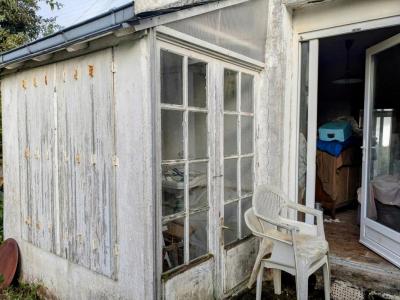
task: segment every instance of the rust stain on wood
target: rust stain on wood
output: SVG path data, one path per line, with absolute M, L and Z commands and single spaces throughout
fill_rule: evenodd
M 18 101 L 18 133 L 19 155 L 25 158 L 19 162 L 20 188 L 22 231 L 23 239 L 42 249 L 53 253 L 101 274 L 116 279 L 117 270 L 116 189 L 115 174 L 116 170 L 115 131 L 113 74 L 108 67 L 113 60 L 111 48 L 95 53 L 27 71 L 23 74 L 38 88 L 27 90 L 25 79 L 21 81 L 21 88 L 17 91 L 15 101 Z M 89 76 L 78 80 L 78 69 L 82 70 L 89 65 Z M 44 77 L 45 85 L 38 85 L 36 79 Z M 96 78 L 93 73 L 95 66 L 98 70 Z M 66 80 L 68 74 L 76 80 Z M 29 159 L 31 155 L 31 148 L 35 159 Z M 56 74 L 48 78 L 47 74 Z
M 93 78 L 94 76 L 94 66 L 92 65 L 88 65 L 88 72 L 90 77 Z

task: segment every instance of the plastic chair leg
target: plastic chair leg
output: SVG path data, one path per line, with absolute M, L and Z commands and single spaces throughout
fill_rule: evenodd
M 262 264 L 261 263 L 260 269 L 257 276 L 256 294 L 256 300 L 261 300 L 262 289 L 263 277 L 264 268 Z
M 329 300 L 330 298 L 330 287 L 331 283 L 330 278 L 330 273 L 329 266 L 328 262 L 324 264 L 323 268 L 324 286 L 325 300 Z
M 297 300 L 307 300 L 308 298 L 308 277 L 306 274 L 306 270 L 297 270 L 296 279 L 296 288 Z
M 274 291 L 274 292 L 276 295 L 280 295 L 281 293 L 281 270 L 277 269 L 274 269 L 273 272 Z

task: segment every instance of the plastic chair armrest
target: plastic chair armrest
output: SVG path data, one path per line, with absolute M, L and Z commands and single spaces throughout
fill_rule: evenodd
M 291 202 L 287 202 L 287 207 L 294 209 L 301 212 L 315 216 L 317 221 L 317 231 L 319 236 L 325 237 L 323 222 L 323 212 L 319 210 L 304 206 L 305 205 L 298 204 Z
M 287 205 L 287 207 L 291 208 L 304 213 L 312 215 L 317 217 L 323 215 L 322 211 L 308 207 L 307 207 L 303 205 L 291 202 L 288 202 Z
M 254 235 L 261 238 L 265 238 L 273 240 L 279 242 L 284 243 L 289 245 L 293 245 L 293 242 L 291 241 L 286 240 L 275 237 L 258 231 L 256 230 L 251 230 L 253 234 Z M 291 236 L 293 241 L 293 233 Z

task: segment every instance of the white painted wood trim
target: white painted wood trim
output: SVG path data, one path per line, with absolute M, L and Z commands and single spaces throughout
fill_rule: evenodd
M 311 40 L 309 44 L 309 83 L 308 106 L 308 122 L 307 145 L 307 165 L 306 188 L 306 206 L 313 208 L 315 207 L 315 193 L 316 171 L 316 153 L 317 131 L 317 118 L 318 96 L 318 71 L 319 49 L 319 40 Z M 306 214 L 306 222 L 310 224 L 314 224 L 314 216 Z
M 371 90 L 371 79 L 370 77 L 373 70 L 372 57 L 369 55 L 366 56 L 365 79 L 365 90 L 364 109 L 363 140 L 362 167 L 362 194 L 361 207 L 360 230 L 360 240 L 362 243 L 365 239 L 365 221 L 367 213 L 367 208 L 365 204 L 364 204 L 368 196 L 368 184 L 369 170 L 365 167 L 366 163 L 369 159 L 369 151 L 365 151 L 369 148 L 369 139 L 367 138 L 369 133 L 366 129 L 370 127 L 370 119 L 369 115 L 370 113 L 369 100 L 372 95 Z
M 298 195 L 298 168 L 299 134 L 300 99 L 301 61 L 301 51 L 300 42 L 298 39 L 298 35 L 294 35 L 292 42 L 292 61 L 291 74 L 292 78 L 291 83 L 289 86 L 291 93 L 288 98 L 288 111 L 289 119 L 285 126 L 291 129 L 290 130 L 286 143 L 288 146 L 288 167 L 287 182 L 289 183 L 288 192 L 288 197 L 297 203 L 299 202 Z M 294 211 L 289 211 L 288 217 L 291 219 L 297 219 L 297 213 Z M 286 182 L 282 182 L 283 186 Z
M 150 48 L 150 57 L 153 58 L 151 67 L 152 101 L 152 119 L 153 135 L 152 139 L 153 145 L 153 167 L 154 193 L 154 218 L 153 223 L 155 226 L 154 231 L 155 241 L 154 246 L 155 268 L 155 272 L 154 276 L 156 279 L 154 290 L 155 293 L 154 298 L 158 300 L 162 298 L 162 281 L 161 277 L 162 273 L 163 265 L 162 248 L 163 243 L 162 226 L 162 194 L 161 165 L 161 151 L 158 150 L 161 148 L 161 123 L 160 92 L 161 88 L 160 79 L 160 48 L 157 43 L 155 30 L 151 29 L 149 32 Z
M 389 17 L 361 22 L 345 25 L 307 32 L 299 32 L 299 39 L 302 41 L 323 38 L 345 34 L 359 32 L 373 29 L 377 29 L 386 27 L 395 26 L 400 24 L 400 16 Z
M 296 118 L 294 127 L 295 129 L 291 143 L 292 141 L 294 151 L 292 151 L 291 156 L 293 162 L 294 168 L 294 174 L 293 178 L 292 187 L 293 191 L 291 191 L 293 199 L 296 199 L 296 202 L 299 203 L 300 199 L 298 199 L 299 190 L 298 186 L 299 172 L 299 148 L 300 136 L 299 132 L 300 114 L 301 77 L 301 67 L 302 51 L 299 40 L 295 42 L 298 55 L 297 56 L 297 69 L 296 75 L 298 80 L 295 81 L 294 89 L 296 90 L 295 113 Z M 296 214 L 293 212 L 292 218 L 297 218 Z
M 258 61 L 224 48 L 215 45 L 202 40 L 180 32 L 169 28 L 164 26 L 158 26 L 157 29 L 157 38 L 160 40 L 179 46 L 179 47 L 210 56 L 219 60 L 225 61 L 232 64 L 245 67 L 246 68 L 258 72 L 262 70 L 265 66 L 265 63 Z

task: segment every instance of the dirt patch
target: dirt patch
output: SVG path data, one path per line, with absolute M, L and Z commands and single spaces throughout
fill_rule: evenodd
M 372 290 L 363 289 L 353 285 L 351 283 L 339 280 L 333 280 L 331 287 L 331 299 L 336 300 L 400 300 L 400 295 L 396 295 L 380 293 Z M 265 281 L 263 284 L 262 299 L 269 300 L 292 300 L 296 299 L 296 294 L 295 277 L 286 273 L 282 273 L 282 295 L 275 295 L 272 281 Z M 309 295 L 308 299 L 317 300 L 324 299 L 323 282 L 322 274 L 317 273 L 314 275 L 310 276 L 309 285 Z M 238 300 L 254 300 L 256 296 L 256 288 L 254 287 L 253 289 L 245 291 L 238 295 L 236 295 L 231 299 Z

